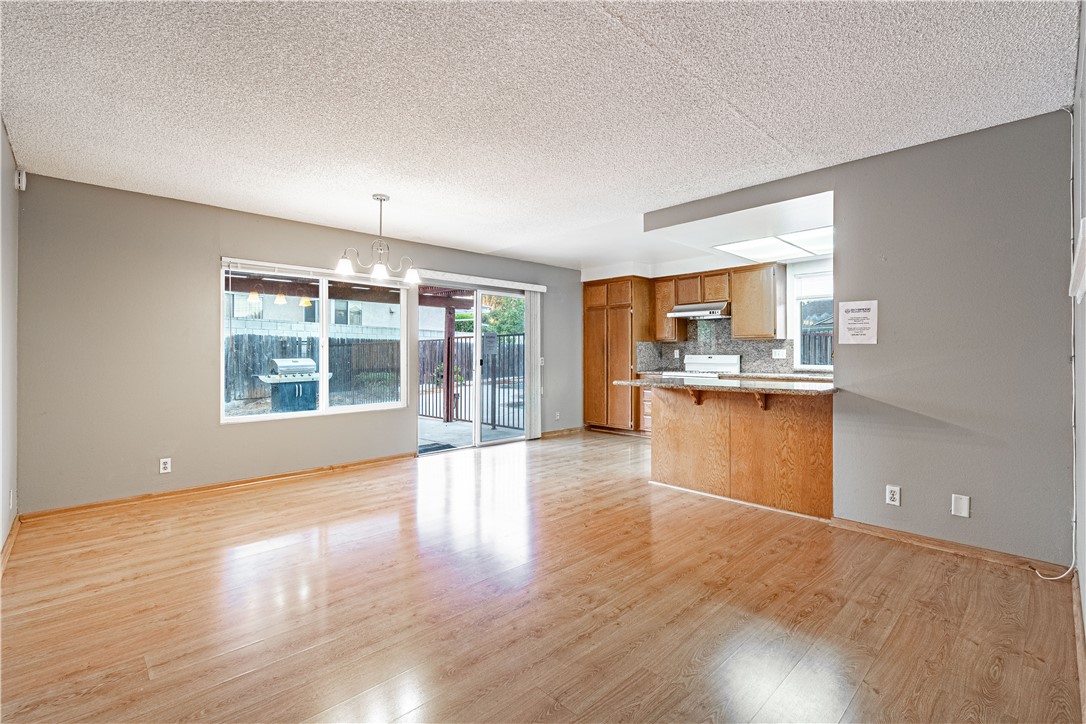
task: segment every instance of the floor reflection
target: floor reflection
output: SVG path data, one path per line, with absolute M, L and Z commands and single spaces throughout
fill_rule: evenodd
M 480 553 L 490 558 L 496 570 L 522 565 L 532 560 L 533 544 L 527 481 L 527 453 L 525 443 L 514 443 L 484 450 L 468 450 L 419 458 L 416 503 L 418 543 L 421 549 L 454 549 L 478 562 Z

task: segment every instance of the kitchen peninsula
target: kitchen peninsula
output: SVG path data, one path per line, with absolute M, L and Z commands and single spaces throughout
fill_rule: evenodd
M 652 418 L 651 479 L 656 482 L 822 518 L 831 518 L 833 513 L 832 474 L 832 395 L 836 390 L 832 382 L 756 378 L 737 376 L 696 381 L 684 378 L 615 379 L 613 385 L 652 389 Z

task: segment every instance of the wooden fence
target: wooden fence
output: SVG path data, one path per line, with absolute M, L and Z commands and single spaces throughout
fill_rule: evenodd
M 331 405 L 344 405 L 389 402 L 399 400 L 400 372 L 400 342 L 396 340 L 370 340 L 335 338 L 329 340 L 329 391 Z M 319 370 L 318 337 L 289 337 L 273 335 L 240 334 L 226 340 L 224 401 L 256 400 L 270 397 L 271 386 L 257 379 L 256 375 L 270 372 L 272 358 L 305 358 L 314 360 Z
M 832 348 L 833 332 L 809 334 L 804 332 L 801 336 L 801 355 L 799 363 L 806 365 L 832 365 Z

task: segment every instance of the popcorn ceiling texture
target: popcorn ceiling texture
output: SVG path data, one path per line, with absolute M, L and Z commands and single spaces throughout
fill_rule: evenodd
M 731 2 L 701 3 L 320 3 L 138 3 L 4 2 L 2 10 L 2 113 L 20 167 L 39 174 L 355 230 L 376 232 L 372 192 L 390 193 L 385 229 L 397 237 L 578 267 L 578 249 L 592 242 L 591 229 L 614 219 L 1055 110 L 1072 101 L 1077 37 L 1077 3 Z M 559 247 L 551 240 L 572 234 L 573 242 Z

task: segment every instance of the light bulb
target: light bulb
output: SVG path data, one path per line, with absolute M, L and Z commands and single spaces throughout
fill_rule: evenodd
M 410 284 L 415 285 L 419 284 L 421 280 L 417 269 L 412 266 L 407 271 L 404 276 L 404 281 Z
M 274 300 L 274 304 L 279 305 L 286 305 L 287 301 L 285 295 L 281 292 L 276 295 Z
M 390 278 L 389 270 L 384 262 L 379 261 L 375 263 L 372 274 L 373 277 L 379 279 L 386 279 Z
M 354 274 L 354 267 L 346 253 L 345 253 L 338 262 L 335 268 L 335 273 L 339 275 L 350 275 Z

